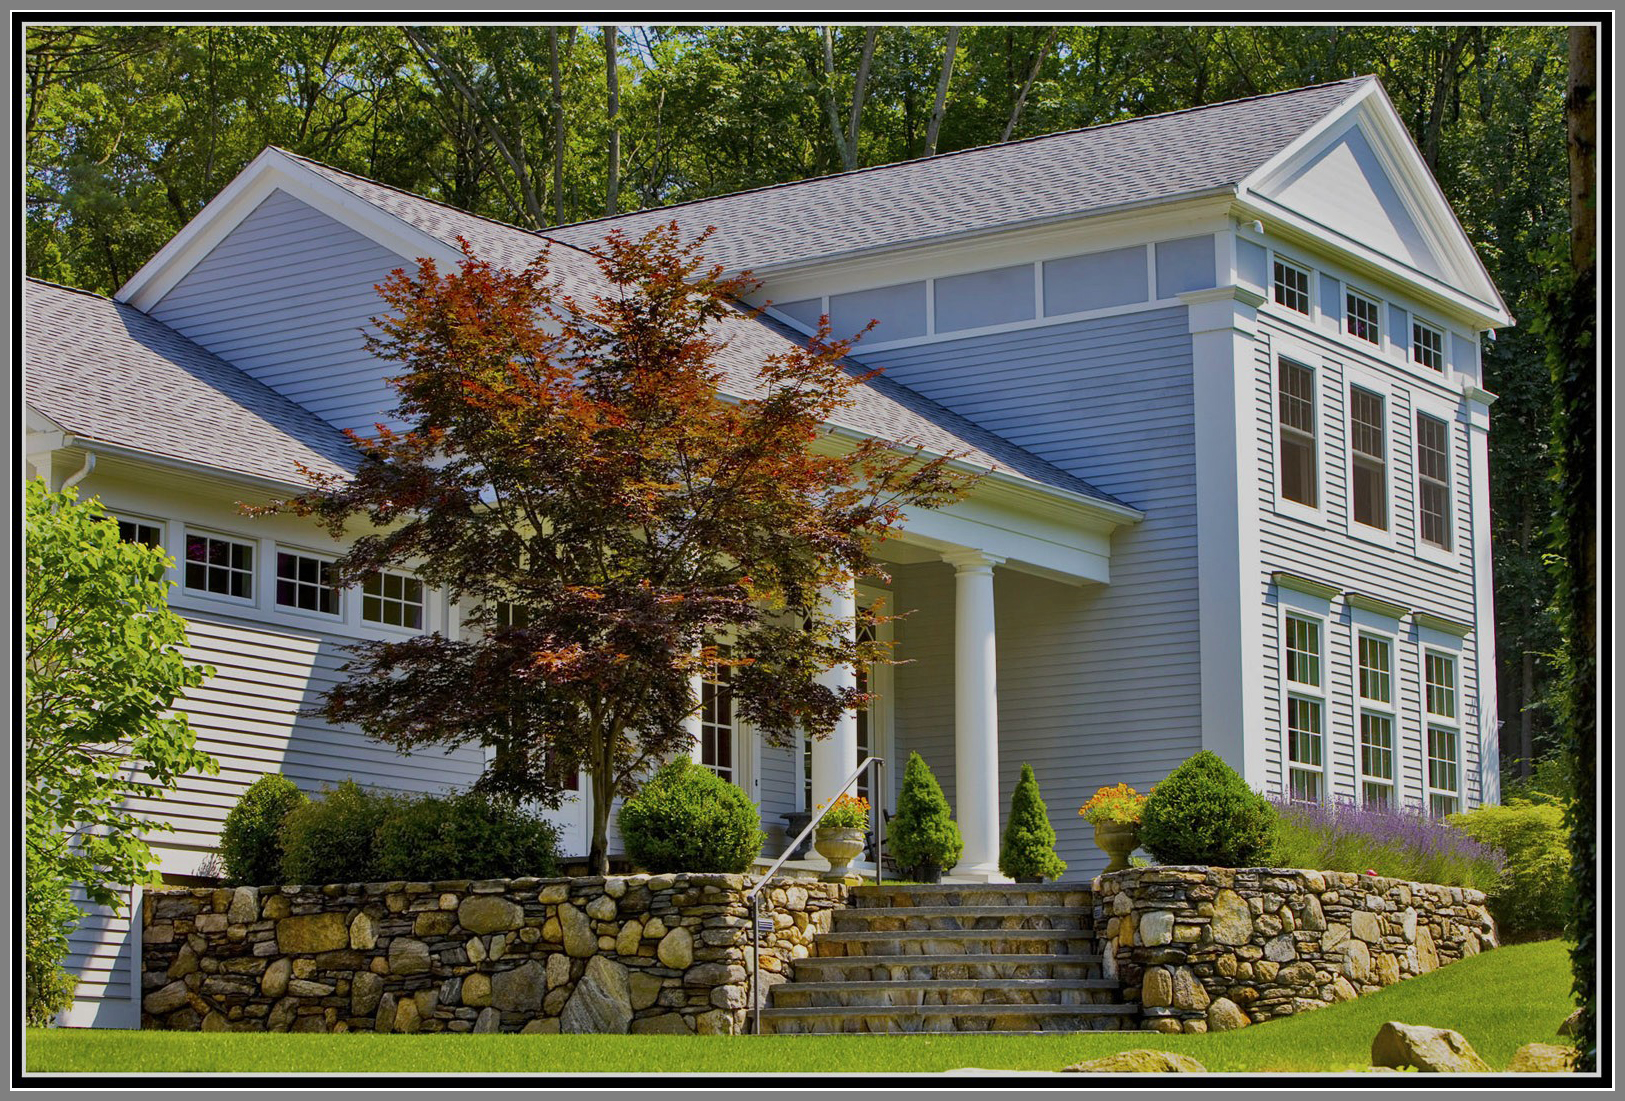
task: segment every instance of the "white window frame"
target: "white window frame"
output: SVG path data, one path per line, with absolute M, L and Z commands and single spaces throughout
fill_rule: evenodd
M 140 527 L 147 527 L 156 529 L 158 533 L 158 547 L 173 560 L 174 556 L 168 548 L 168 526 L 164 521 L 141 515 L 110 509 L 107 514 L 117 523 L 129 523 L 137 526 L 138 532 Z
M 1346 282 L 1342 282 L 1342 290 L 1344 297 L 1341 313 L 1342 322 L 1341 331 L 1346 338 L 1359 341 L 1359 346 L 1368 346 L 1380 353 L 1385 348 L 1386 326 L 1382 318 L 1384 300 L 1378 297 L 1359 290 Z M 1375 328 L 1377 339 L 1373 341 L 1354 332 L 1351 326 L 1354 320 L 1351 305 L 1352 300 L 1357 300 L 1370 307 L 1374 320 L 1366 322 Z
M 742 747 L 742 729 L 731 685 L 731 666 L 728 670 L 729 682 L 719 680 L 723 666 L 709 666 L 699 674 L 698 681 L 701 691 L 701 705 L 696 717 L 695 729 L 699 737 L 692 756 L 696 762 L 727 781 L 743 788 Z M 708 727 L 719 728 L 723 725 L 709 719 L 705 705 L 705 693 L 709 686 L 718 686 L 728 683 L 729 709 L 727 727 L 729 742 L 729 760 L 727 764 L 705 762 Z M 727 638 L 717 640 L 714 644 L 719 652 L 733 649 L 734 641 L 730 632 Z M 725 768 L 730 775 L 722 777 L 719 770 Z
M 421 624 L 416 627 L 388 623 L 382 619 L 370 619 L 365 612 L 369 595 L 365 590 L 368 579 L 364 579 L 357 588 L 358 623 L 364 628 L 391 633 L 415 635 L 427 633 L 431 630 L 431 588 L 412 572 L 403 570 L 380 569 L 374 573 L 381 578 L 390 575 L 417 582 L 420 587 L 420 599 L 416 604 L 421 610 Z M 373 598 L 379 600 L 381 614 L 384 601 L 399 603 L 405 607 L 414 603 L 403 599 L 398 600 L 383 596 L 381 579 L 379 594 Z
M 272 545 L 269 565 L 270 605 L 277 613 L 311 618 L 325 623 L 343 625 L 346 621 L 346 606 L 348 602 L 343 587 L 333 586 L 337 606 L 335 612 L 324 612 L 318 609 L 307 609 L 294 604 L 283 604 L 279 598 L 279 583 L 282 579 L 278 572 L 280 555 L 285 554 L 315 560 L 330 567 L 337 560 L 333 554 L 325 554 L 290 544 L 276 543 Z M 295 580 L 296 587 L 309 584 Z
M 1410 436 L 1413 513 L 1409 539 L 1415 555 L 1419 558 L 1457 569 L 1463 568 L 1465 539 L 1460 518 L 1461 494 L 1465 492 L 1463 464 L 1458 461 L 1459 434 L 1464 430 L 1456 403 L 1413 392 Z M 1417 414 L 1425 414 L 1443 422 L 1446 426 L 1447 458 L 1449 465 L 1449 506 L 1447 521 L 1451 544 L 1448 550 L 1423 540 L 1421 533 L 1420 454 L 1417 445 L 1415 424 Z
M 1405 361 L 1429 373 L 1429 377 L 1433 377 L 1442 380 L 1446 378 L 1450 370 L 1448 359 L 1449 334 L 1444 328 L 1411 314 L 1410 318 L 1411 330 L 1405 351 Z M 1418 328 L 1437 335 L 1439 343 L 1439 366 L 1435 368 L 1416 355 Z
M 1420 685 L 1422 784 L 1424 808 L 1430 816 L 1443 817 L 1434 811 L 1435 797 L 1449 797 L 1455 800 L 1455 811 L 1467 810 L 1465 787 L 1466 772 L 1462 690 L 1462 652 L 1458 649 L 1436 645 L 1424 638 L 1420 644 Z M 1433 710 L 1429 690 L 1429 659 L 1436 657 L 1450 661 L 1451 679 L 1447 687 L 1451 694 L 1454 715 L 1447 715 Z M 1434 786 L 1432 742 L 1435 731 L 1450 737 L 1454 752 L 1455 790 Z
M 1393 389 L 1389 380 L 1373 371 L 1351 364 L 1345 366 L 1342 381 L 1343 392 L 1342 429 L 1343 454 L 1341 460 L 1344 479 L 1344 517 L 1346 530 L 1351 537 L 1388 548 L 1395 547 L 1395 532 L 1400 529 L 1402 521 L 1397 514 L 1395 489 L 1396 457 L 1393 427 L 1395 403 Z M 1381 397 L 1383 405 L 1383 429 L 1384 513 L 1387 528 L 1373 527 L 1355 519 L 1354 496 L 1353 397 L 1354 387 Z
M 203 526 L 188 523 L 183 526 L 181 553 L 177 558 L 177 567 L 180 574 L 181 591 L 190 596 L 206 600 L 223 602 L 245 607 L 258 607 L 263 583 L 262 568 L 263 558 L 261 540 L 229 534 Z M 250 566 L 245 570 L 227 566 L 229 572 L 245 574 L 248 578 L 250 595 L 246 597 L 190 586 L 188 579 L 188 565 L 193 562 L 186 554 L 192 537 L 217 540 L 246 547 L 250 550 Z
M 1271 341 L 1268 375 L 1270 402 L 1269 430 L 1271 452 L 1272 500 L 1275 513 L 1324 527 L 1328 520 L 1326 465 L 1327 450 L 1326 387 L 1327 366 L 1322 355 L 1305 344 L 1277 337 Z M 1316 505 L 1311 506 L 1286 498 L 1282 491 L 1282 429 L 1280 413 L 1279 366 L 1283 358 L 1311 371 L 1314 379 L 1313 394 L 1315 428 L 1314 446 L 1316 493 Z
M 1398 647 L 1395 635 L 1391 632 L 1365 626 L 1356 617 L 1351 629 L 1355 717 L 1355 756 L 1358 781 L 1357 797 L 1361 805 L 1369 804 L 1367 785 L 1385 786 L 1388 790 L 1387 809 L 1397 811 L 1400 806 L 1400 748 Z M 1389 730 L 1388 760 L 1389 776 L 1385 779 L 1366 771 L 1365 718 L 1368 714 L 1387 721 Z M 1365 668 L 1361 652 L 1364 641 L 1380 645 L 1386 650 L 1387 664 L 1388 701 L 1366 696 L 1362 675 Z
M 1289 259 L 1271 250 L 1269 257 L 1269 301 L 1287 312 L 1301 317 L 1307 322 L 1314 316 L 1315 302 L 1315 284 L 1316 269 Z M 1276 264 L 1305 276 L 1305 308 L 1301 311 L 1281 301 L 1277 296 Z
M 1293 799 L 1293 772 L 1302 772 L 1318 776 L 1319 795 L 1315 802 L 1325 803 L 1330 794 L 1330 696 L 1327 685 L 1329 674 L 1329 601 L 1290 588 L 1284 583 L 1278 583 L 1279 609 L 1277 628 L 1281 715 L 1280 744 L 1281 779 L 1283 794 Z M 1288 679 L 1288 622 L 1295 619 L 1314 625 L 1319 635 L 1319 686 Z M 1319 738 L 1320 762 L 1318 766 L 1297 762 L 1292 758 L 1291 709 L 1294 699 L 1318 705 L 1320 720 Z

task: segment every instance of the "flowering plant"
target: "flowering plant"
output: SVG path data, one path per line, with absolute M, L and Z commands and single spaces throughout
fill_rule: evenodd
M 836 798 L 818 824 L 822 827 L 864 829 L 869 825 L 870 805 L 866 798 L 844 794 Z M 820 810 L 825 804 L 819 804 Z
M 1148 796 L 1139 794 L 1131 787 L 1122 782 L 1112 787 L 1101 787 L 1092 798 L 1081 807 L 1078 813 L 1092 823 L 1119 823 L 1138 824 Z

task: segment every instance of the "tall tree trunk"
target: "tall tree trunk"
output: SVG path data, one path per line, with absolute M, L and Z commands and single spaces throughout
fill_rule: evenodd
M 1017 125 L 1032 86 L 1040 73 L 1042 66 L 1059 35 L 1061 28 L 1057 26 L 1050 30 L 1036 54 L 1033 65 L 1020 91 L 1009 119 L 1001 137 L 1001 141 L 1009 141 Z
M 843 132 L 836 94 L 836 75 L 831 26 L 825 25 L 822 29 L 824 72 L 824 104 L 833 139 L 841 159 L 844 170 L 850 171 L 858 167 L 858 141 L 861 113 L 877 35 L 878 28 L 873 26 L 867 28 L 865 43 L 856 77 L 848 124 Z
M 925 156 L 935 156 L 940 128 L 945 112 L 946 98 L 956 54 L 958 40 L 961 28 L 956 25 L 949 28 L 944 50 L 944 57 L 932 113 L 930 117 L 926 139 Z
M 568 222 L 565 206 L 564 177 L 565 127 L 557 27 L 549 27 L 549 46 L 551 89 L 551 107 L 553 126 L 553 186 L 556 224 Z
M 1446 106 L 1456 93 L 1461 56 L 1469 35 L 1466 29 L 1457 29 L 1450 37 L 1443 50 L 1435 80 L 1428 118 L 1424 131 L 1422 151 L 1425 160 L 1431 170 L 1437 172 L 1443 124 Z
M 616 52 L 618 29 L 615 25 L 607 25 L 604 34 L 607 98 L 607 115 L 610 128 L 608 150 L 608 171 L 606 216 L 615 216 L 618 211 L 618 201 L 620 162 L 620 132 L 618 120 L 619 102 L 619 84 Z
M 855 82 L 847 135 L 848 162 L 846 167 L 850 170 L 858 167 L 858 144 L 861 114 L 866 94 L 866 88 L 877 38 L 878 26 L 869 26 L 866 32 L 865 42 Z

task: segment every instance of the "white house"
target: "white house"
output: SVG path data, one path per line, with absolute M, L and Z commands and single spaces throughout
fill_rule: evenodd
M 1498 798 L 1486 435 L 1491 396 L 1481 388 L 1480 337 L 1512 319 L 1379 84 L 1363 78 L 528 233 L 269 148 L 110 299 L 34 281 L 24 289 L 28 472 L 100 497 L 134 537 L 159 542 L 176 558 L 172 604 L 191 622 L 191 652 L 219 672 L 183 704 L 221 774 L 191 782 L 160 808 L 177 830 L 156 839 L 166 877 L 198 873 L 237 794 L 263 771 L 281 770 L 310 791 L 343 778 L 412 791 L 467 785 L 482 769 L 478 750 L 407 756 L 296 714 L 335 680 L 340 646 L 355 638 L 457 628 L 458 610 L 404 575 L 336 596 L 319 586 L 320 561 L 341 549 L 313 525 L 287 516 L 247 520 L 237 506 L 300 488 L 295 463 L 330 472 L 355 469 L 342 429 L 369 430 L 393 404 L 384 366 L 364 353 L 361 332 L 381 306 L 373 284 L 419 256 L 454 264 L 460 235 L 484 258 L 520 266 L 552 240 L 554 268 L 585 287 L 598 275 L 589 253 L 612 228 L 633 234 L 674 217 L 688 234 L 715 225 L 708 257 L 762 278 L 767 317 L 733 324 L 732 381 L 751 386 L 751 364 L 829 315 L 837 334 L 880 320 L 854 357 L 884 370 L 834 432 L 913 440 L 988 473 L 963 503 L 908 518 L 901 539 L 886 543 L 890 591 L 862 584 L 854 597 L 911 613 L 894 626 L 901 665 L 875 672 L 879 703 L 806 752 L 767 749 L 719 703 L 701 717 L 696 753 L 760 802 L 772 857 L 783 848 L 782 816 L 826 795 L 867 751 L 896 763 L 918 750 L 939 776 L 967 839 L 958 875 L 995 876 L 1001 817 L 1023 762 L 1034 765 L 1074 879 L 1103 866 L 1076 809 L 1099 786 L 1124 781 L 1144 791 L 1196 750 L 1216 750 L 1260 790 L 1450 811 Z M 81 997 L 66 1021 L 134 1024 L 139 983 L 126 920 L 98 915 L 75 938 Z M 560 811 L 568 848 L 585 851 L 585 802 Z

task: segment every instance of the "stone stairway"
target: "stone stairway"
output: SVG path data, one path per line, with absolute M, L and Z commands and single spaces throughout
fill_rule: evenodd
M 998 1032 L 1109 1030 L 1131 1027 L 1139 1007 L 1121 1003 L 1118 981 L 1103 977 L 1095 939 L 1092 895 L 1078 884 L 1022 885 L 943 884 L 854 887 L 848 907 L 834 912 L 831 931 L 815 937 L 813 955 L 795 961 L 791 980 L 770 987 L 760 1019 L 763 1033 Z

